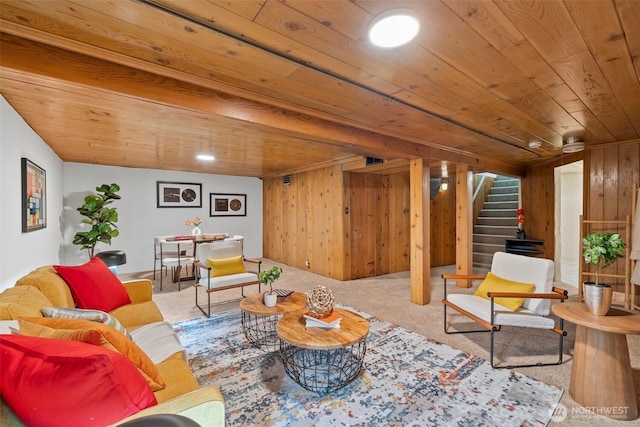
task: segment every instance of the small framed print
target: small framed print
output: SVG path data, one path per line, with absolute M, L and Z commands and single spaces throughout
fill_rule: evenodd
M 40 229 L 46 228 L 46 171 L 26 158 L 21 158 L 22 213 L 22 232 L 28 232 Z
M 221 216 L 246 216 L 246 194 L 210 193 L 210 217 Z
M 185 207 L 189 207 L 202 208 L 202 185 L 198 183 L 184 183 L 157 181 L 157 207 L 160 208 Z

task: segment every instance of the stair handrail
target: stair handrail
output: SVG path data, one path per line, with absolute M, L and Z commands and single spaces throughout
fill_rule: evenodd
M 485 201 L 492 185 L 496 178 L 481 174 L 479 182 L 475 186 L 472 199 L 473 211 L 473 224 L 475 225 L 478 219 L 480 211 L 482 210 Z M 480 195 L 482 195 L 481 200 L 477 200 Z M 486 191 L 488 187 L 489 191 Z
M 480 191 L 480 190 L 483 186 L 485 179 L 486 181 L 487 176 L 483 174 L 481 177 L 480 181 L 475 187 L 472 199 L 474 202 L 477 197 Z

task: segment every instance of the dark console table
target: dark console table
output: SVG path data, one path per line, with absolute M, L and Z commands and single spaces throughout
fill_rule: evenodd
M 539 255 L 545 253 L 540 247 L 544 246 L 545 241 L 536 239 L 525 239 L 507 238 L 505 242 L 505 251 L 508 253 L 530 256 L 534 256 Z

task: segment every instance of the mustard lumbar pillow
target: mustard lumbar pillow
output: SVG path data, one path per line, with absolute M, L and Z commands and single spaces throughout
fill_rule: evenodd
M 207 259 L 207 265 L 211 268 L 210 273 L 210 277 L 214 277 L 225 276 L 229 275 L 234 274 L 246 273 L 247 271 L 244 264 L 242 255 L 233 257 L 216 259 L 210 258 Z
M 487 294 L 490 292 L 507 292 L 528 293 L 533 292 L 535 288 L 535 284 L 517 282 L 501 278 L 489 272 L 477 290 L 474 295 L 490 300 L 491 299 Z M 526 298 L 494 298 L 495 302 L 513 311 L 516 311 L 521 308 Z

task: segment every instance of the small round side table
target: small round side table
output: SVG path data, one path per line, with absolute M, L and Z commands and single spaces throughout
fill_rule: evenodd
M 279 349 L 280 341 L 276 331 L 276 325 L 280 317 L 292 311 L 298 310 L 306 307 L 306 293 L 294 292 L 284 300 L 280 301 L 273 307 L 267 307 L 263 302 L 263 293 L 251 295 L 245 298 L 240 302 L 240 306 L 242 315 L 241 320 L 244 334 L 251 344 L 266 351 L 275 351 Z
M 552 310 L 555 315 L 577 325 L 570 383 L 569 394 L 574 401 L 584 407 L 595 408 L 603 415 L 618 420 L 635 420 L 638 416 L 637 396 L 635 391 L 626 334 L 640 334 L 640 315 L 628 311 L 611 308 L 606 316 L 596 316 L 590 313 L 584 303 L 571 302 L 552 305 Z
M 280 352 L 287 375 L 304 388 L 317 393 L 329 393 L 344 387 L 357 378 L 364 366 L 364 359 L 366 351 L 366 338 L 369 332 L 369 324 L 367 320 L 358 314 L 342 309 L 333 309 L 342 316 L 340 328 L 330 329 L 307 327 L 305 317 L 306 308 L 284 315 L 277 324 L 277 331 L 280 338 Z

